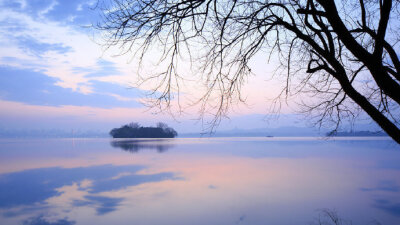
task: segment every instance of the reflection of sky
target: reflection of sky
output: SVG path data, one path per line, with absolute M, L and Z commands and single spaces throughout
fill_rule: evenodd
M 174 174 L 170 173 L 144 174 L 136 174 L 145 168 L 141 166 L 124 166 L 102 165 L 98 166 L 71 168 L 62 168 L 58 167 L 34 169 L 0 175 L 0 209 L 10 209 L 23 206 L 27 206 L 29 208 L 23 208 L 16 213 L 12 211 L 3 215 L 10 216 L 17 215 L 26 211 L 30 212 L 30 207 L 36 205 L 42 207 L 46 205 L 45 201 L 51 198 L 64 194 L 57 189 L 67 186 L 85 181 L 89 181 L 90 185 L 86 187 L 80 185 L 79 189 L 87 193 L 82 200 L 74 200 L 73 206 L 94 206 L 99 215 L 108 213 L 116 210 L 124 198 L 115 198 L 98 195 L 104 192 L 110 192 L 115 191 L 149 182 L 158 182 L 170 179 L 174 179 Z
M 400 218 L 400 199 L 396 198 L 392 199 L 392 198 L 388 199 L 380 198 L 383 196 L 387 196 L 388 193 L 392 193 L 398 196 L 400 196 L 400 185 L 394 180 L 381 180 L 377 181 L 377 185 L 374 187 L 365 188 L 361 188 L 361 191 L 367 192 L 371 192 L 374 196 L 375 198 L 373 202 L 372 206 L 376 208 L 384 211 L 387 213 Z
M 399 217 L 400 217 L 400 201 L 396 202 L 390 201 L 392 200 L 382 199 L 376 199 L 374 204 L 373 206 L 386 212 L 394 216 Z
M 396 192 L 400 192 L 400 186 L 395 182 L 391 180 L 382 180 L 380 181 L 379 181 L 377 186 L 376 187 L 368 188 L 361 188 L 362 191 L 381 191 Z
M 315 218 L 317 209 L 326 208 L 336 209 L 341 217 L 350 220 L 355 224 L 366 224 L 375 219 L 383 224 L 393 224 L 400 219 L 399 206 L 400 169 L 380 167 L 383 162 L 400 160 L 400 152 L 393 144 L 381 149 L 389 141 L 329 141 L 310 139 L 290 139 L 270 141 L 266 138 L 225 139 L 175 139 L 163 142 L 149 140 L 134 142 L 144 145 L 166 145 L 174 147 L 160 154 L 156 151 L 137 151 L 134 155 L 111 146 L 110 139 L 52 140 L 47 143 L 39 141 L 0 141 L 1 172 L 0 181 L 0 223 L 11 224 L 34 224 L 35 220 L 46 224 L 61 224 L 65 222 L 80 224 L 110 224 L 118 220 L 121 224 L 194 224 L 307 224 Z M 68 141 L 74 143 L 68 148 Z

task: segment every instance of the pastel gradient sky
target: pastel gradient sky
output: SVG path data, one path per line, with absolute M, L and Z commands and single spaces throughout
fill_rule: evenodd
M 134 88 L 137 75 L 137 60 L 128 55 L 116 57 L 113 50 L 104 51 L 98 43 L 96 31 L 87 27 L 99 20 L 98 11 L 93 10 L 97 0 L 0 0 L 0 127 L 6 129 L 16 128 L 21 129 L 51 129 L 55 128 L 68 129 L 109 129 L 133 121 L 137 121 L 145 125 L 152 125 L 159 121 L 164 121 L 184 132 L 200 131 L 203 127 L 198 120 L 197 107 L 185 109 L 185 115 L 177 115 L 177 122 L 168 114 L 155 114 L 140 103 L 146 96 L 146 87 Z M 279 122 L 265 121 L 264 115 L 268 114 L 269 102 L 279 91 L 276 84 L 269 79 L 274 67 L 266 62 L 266 56 L 257 56 L 251 64 L 255 76 L 250 77 L 243 89 L 248 104 L 235 106 L 231 114 L 231 120 L 224 121 L 220 129 L 231 129 L 237 127 L 246 129 L 297 125 L 297 116 L 283 115 L 284 119 Z M 181 93 L 187 99 L 192 97 L 187 89 Z M 285 107 L 282 113 L 294 113 L 289 107 Z

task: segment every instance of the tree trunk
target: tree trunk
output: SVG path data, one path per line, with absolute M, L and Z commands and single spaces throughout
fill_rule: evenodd
M 358 104 L 376 123 L 395 141 L 399 144 L 400 144 L 400 129 L 381 112 L 375 107 L 362 95 L 358 92 L 348 83 L 344 84 L 341 84 L 344 90 L 348 96 Z

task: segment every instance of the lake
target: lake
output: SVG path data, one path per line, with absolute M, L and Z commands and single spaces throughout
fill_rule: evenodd
M 324 210 L 335 213 L 347 223 L 355 225 L 373 224 L 378 221 L 383 225 L 400 225 L 400 146 L 387 138 L 338 138 L 332 139 L 310 138 L 204 138 L 200 139 L 182 138 L 160 140 L 156 139 L 133 139 L 123 140 L 99 139 L 0 139 L 0 224 L 5 225 L 94 225 L 129 225 L 227 225 L 246 224 L 250 225 L 267 224 L 300 225 L 317 224 L 319 218 L 326 220 Z

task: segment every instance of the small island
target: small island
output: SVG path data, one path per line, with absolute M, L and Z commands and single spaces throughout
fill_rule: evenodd
M 110 135 L 114 138 L 174 138 L 178 135 L 176 131 L 172 128 L 167 125 L 167 124 L 159 122 L 156 127 L 145 127 L 141 126 L 137 123 L 132 123 L 122 126 L 119 128 L 115 128 L 110 131 Z

